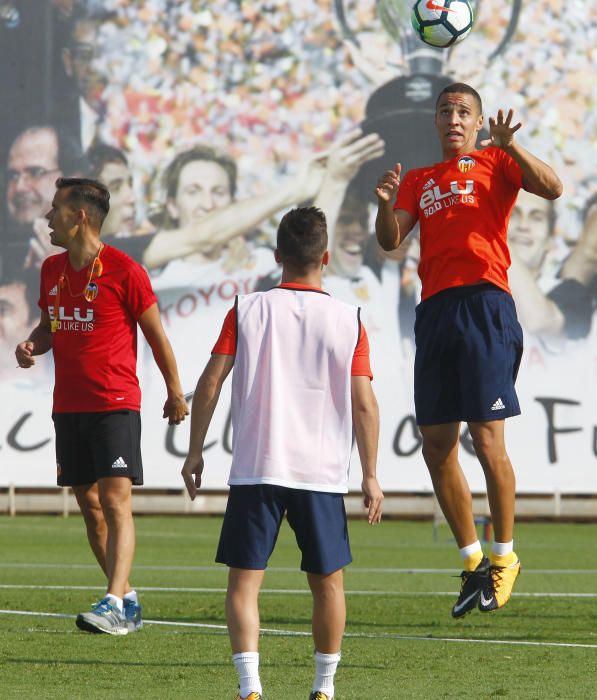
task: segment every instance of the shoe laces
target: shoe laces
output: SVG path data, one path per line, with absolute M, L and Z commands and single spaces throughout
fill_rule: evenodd
M 469 579 L 475 572 L 473 571 L 464 570 L 458 575 L 454 577 L 459 578 L 461 578 L 461 592 L 463 591 L 465 586 Z
M 504 567 L 491 566 L 489 572 L 488 585 L 492 590 L 494 592 L 501 582 L 503 573 Z
M 317 691 L 311 696 L 310 700 L 330 700 L 326 694 L 321 691 Z
M 105 614 L 118 609 L 111 603 L 109 599 L 105 598 L 92 605 L 92 610 L 98 614 Z

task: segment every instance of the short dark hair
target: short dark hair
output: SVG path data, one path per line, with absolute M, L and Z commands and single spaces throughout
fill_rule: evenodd
M 436 110 L 442 95 L 447 94 L 460 93 L 472 95 L 477 103 L 480 115 L 483 113 L 482 101 L 478 92 L 471 86 L 465 83 L 457 82 L 458 83 L 453 83 L 443 88 L 441 92 L 440 92 L 436 101 Z
M 95 179 L 99 178 L 104 167 L 110 163 L 119 163 L 128 167 L 128 161 L 124 152 L 117 148 L 101 142 L 96 142 L 88 148 L 86 155 L 88 166 L 88 173 L 90 177 Z
M 328 242 L 327 225 L 324 213 L 315 206 L 295 208 L 284 215 L 278 227 L 276 244 L 282 263 L 289 266 L 295 270 L 303 272 L 321 264 L 322 257 L 327 248 Z
M 84 178 L 59 178 L 55 183 L 57 190 L 67 189 L 66 201 L 77 207 L 85 210 L 91 223 L 98 228 L 100 228 L 109 211 L 109 203 L 110 195 L 108 190 L 105 185 L 96 180 Z
M 174 198 L 177 192 L 181 171 L 187 164 L 197 161 L 204 161 L 217 163 L 227 173 L 229 184 L 229 188 L 233 198 L 236 192 L 237 178 L 237 167 L 235 162 L 228 156 L 209 146 L 202 145 L 198 145 L 176 155 L 169 165 L 164 173 L 163 180 L 167 198 Z

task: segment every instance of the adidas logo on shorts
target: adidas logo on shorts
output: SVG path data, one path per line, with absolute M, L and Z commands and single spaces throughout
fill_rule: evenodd
M 505 409 L 505 406 L 501 398 L 498 398 L 493 404 L 490 409 L 493 411 L 501 410 Z
M 111 467 L 113 469 L 126 469 L 129 467 L 128 466 L 122 457 L 118 457 L 114 462 Z

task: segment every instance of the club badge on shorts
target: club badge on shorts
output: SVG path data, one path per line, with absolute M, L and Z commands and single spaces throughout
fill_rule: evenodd
M 458 169 L 463 173 L 465 173 L 472 169 L 476 165 L 476 161 L 471 157 L 465 155 L 460 158 L 457 163 Z
M 84 291 L 84 297 L 86 301 L 91 302 L 95 300 L 99 293 L 99 289 L 97 283 L 93 282 L 89 282 Z

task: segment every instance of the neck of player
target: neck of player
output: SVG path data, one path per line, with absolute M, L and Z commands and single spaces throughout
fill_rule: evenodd
M 69 261 L 74 270 L 78 271 L 88 266 L 95 258 L 99 253 L 102 246 L 99 235 L 99 231 L 93 231 L 90 227 L 86 226 L 80 228 L 76 235 L 71 241 L 68 247 Z
M 306 272 L 299 273 L 283 266 L 281 284 L 298 284 L 306 286 L 321 288 L 322 286 L 322 269 L 316 269 Z

